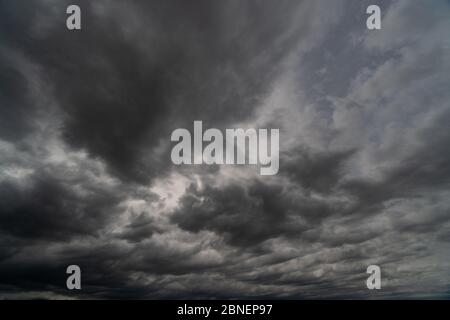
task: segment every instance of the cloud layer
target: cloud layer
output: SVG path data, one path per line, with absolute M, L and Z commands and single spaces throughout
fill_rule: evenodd
M 65 26 L 67 1 L 44 0 L 23 2 L 0 1 L 0 269 L 0 297 L 5 298 L 357 298 L 448 298 L 450 294 L 450 129 L 450 44 L 448 37 L 450 10 L 448 1 L 377 1 L 382 11 L 382 30 L 368 32 L 366 24 L 368 1 L 164 1 L 78 1 L 82 11 L 82 31 L 68 31 Z M 191 128 L 194 120 L 202 120 L 205 128 L 280 128 L 280 172 L 275 176 L 260 176 L 255 168 L 246 166 L 174 166 L 170 160 L 170 132 L 179 127 Z M 76 264 L 82 268 L 82 291 L 72 292 L 65 288 L 66 266 Z M 369 291 L 366 287 L 366 269 L 372 263 L 382 267 L 382 291 Z

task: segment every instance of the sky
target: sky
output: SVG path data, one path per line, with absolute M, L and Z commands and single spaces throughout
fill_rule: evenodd
M 338 1 L 313 0 L 137 1 L 0 0 L 0 298 L 9 299 L 450 299 L 450 2 L 442 0 Z M 279 173 L 263 177 L 253 165 L 174 165 L 171 160 L 171 133 L 178 128 L 192 129 L 194 120 L 202 120 L 204 128 L 278 128 L 280 133 Z M 81 266 L 82 290 L 66 289 L 66 267 L 73 264 Z M 366 29 L 366 7 L 376 3 L 381 9 L 381 30 Z M 71 31 L 66 28 L 68 4 L 80 5 L 82 30 Z M 380 266 L 382 289 L 367 290 L 368 265 Z

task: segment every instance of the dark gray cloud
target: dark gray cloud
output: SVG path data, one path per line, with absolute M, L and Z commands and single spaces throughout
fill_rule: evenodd
M 294 226 L 288 219 L 287 214 L 289 209 L 295 209 L 295 202 L 284 193 L 282 187 L 276 186 L 269 186 L 256 182 L 247 189 L 237 185 L 216 189 L 206 187 L 206 189 L 200 192 L 194 189 L 180 200 L 180 208 L 172 217 L 173 221 L 184 229 L 195 232 L 205 229 L 215 231 L 223 235 L 231 244 L 247 246 L 281 235 L 288 236 L 295 232 L 301 231 L 301 226 Z
M 284 165 L 282 173 L 284 173 L 290 178 L 307 190 L 323 193 L 328 193 L 331 189 L 336 188 L 342 175 L 342 164 L 353 154 L 353 150 L 345 151 L 318 153 L 308 150 L 295 150 L 283 160 Z
M 27 89 L 27 84 L 23 75 L 18 71 L 5 65 L 2 66 L 0 83 L 1 83 L 0 99 L 1 111 L 1 120 L 0 127 L 2 138 L 9 140 L 15 140 L 19 139 L 29 131 L 31 125 L 29 121 L 30 112 L 34 112 L 31 108 L 27 108 L 29 102 L 26 97 Z
M 284 3 L 262 7 L 252 2 L 241 4 L 234 2 L 224 5 L 201 1 L 190 5 L 182 1 L 161 1 L 139 2 L 126 5 L 115 3 L 82 1 L 84 30 L 78 33 L 70 33 L 63 28 L 66 15 L 56 12 L 64 12 L 67 4 L 63 2 L 7 5 L 6 24 L 14 24 L 14 32 L 5 34 L 8 45 L 19 50 L 31 60 L 45 70 L 45 79 L 52 86 L 57 104 L 64 114 L 63 135 L 66 142 L 76 148 L 84 148 L 94 157 L 101 157 L 110 167 L 113 173 L 124 178 L 145 182 L 166 167 L 168 151 L 167 137 L 175 127 L 190 126 L 193 120 L 201 119 L 211 126 L 223 126 L 235 119 L 245 119 L 261 100 L 277 70 L 277 66 L 302 33 L 296 35 L 285 22 L 295 14 L 286 9 L 293 3 Z M 51 26 L 40 35 L 38 29 L 30 36 L 36 20 L 45 18 Z M 10 80 L 20 82 L 20 74 Z M 239 24 L 238 31 L 234 25 Z
M 78 196 L 72 191 L 51 178 L 44 175 L 27 181 L 27 186 L 19 186 L 4 181 L 0 186 L 2 195 L 1 216 L 1 227 L 2 233 L 22 238 L 39 239 L 65 239 L 77 234 L 94 235 L 99 227 L 115 215 L 110 209 L 118 200 L 116 195 L 110 193 L 106 190 L 95 191 L 91 196 L 83 197 Z
M 82 31 L 70 32 L 65 27 L 67 1 L 39 0 L 24 2 L 0 1 L 0 241 L 0 298 L 419 298 L 449 298 L 450 182 L 449 78 L 448 1 L 377 1 L 382 10 L 382 30 L 369 32 L 365 27 L 365 8 L 373 2 L 327 1 L 132 1 L 77 1 L 82 9 Z M 170 160 L 170 132 L 179 127 L 191 128 L 194 120 L 202 120 L 205 127 L 227 128 L 246 127 L 280 128 L 280 170 L 277 176 L 259 176 L 251 166 L 173 166 Z M 82 267 L 82 292 L 65 290 L 65 268 L 72 263 Z M 367 291 L 365 270 L 370 263 L 380 265 L 383 277 L 381 291 Z

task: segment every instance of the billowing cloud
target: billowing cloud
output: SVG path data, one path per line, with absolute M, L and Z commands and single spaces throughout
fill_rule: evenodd
M 28 2 L 1 2 L 0 7 L 0 245 L 0 298 L 447 298 L 449 293 L 450 189 L 450 112 L 449 5 L 447 1 L 377 1 L 382 10 L 382 30 L 368 31 L 365 24 L 368 1 L 198 1 L 194 3 L 183 1 L 78 1 L 82 11 L 82 31 L 68 31 L 65 25 L 67 1 L 39 0 Z M 260 176 L 252 166 L 174 166 L 170 159 L 170 133 L 177 128 L 192 128 L 193 120 L 202 120 L 205 128 L 280 128 L 280 170 L 276 176 Z M 72 263 L 81 266 L 83 290 L 75 292 L 65 289 L 66 267 Z M 366 267 L 372 263 L 382 267 L 382 291 L 366 290 Z

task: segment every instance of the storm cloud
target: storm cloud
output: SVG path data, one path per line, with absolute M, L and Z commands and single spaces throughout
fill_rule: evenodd
M 0 1 L 0 298 L 146 298 L 281 298 L 298 299 L 327 298 L 448 298 L 450 293 L 450 89 L 450 7 L 448 1 L 273 1 L 76 1 L 82 12 L 82 31 L 69 31 L 66 27 L 66 7 L 74 1 Z M 177 128 L 191 128 L 194 120 L 201 120 L 207 128 L 280 128 L 280 170 L 276 176 L 260 176 L 253 166 L 174 166 L 170 160 L 170 133 Z M 66 267 L 72 263 L 82 267 L 82 291 L 66 290 Z M 366 27 L 366 6 L 377 3 L 382 9 L 382 30 L 369 31 Z M 382 290 L 366 290 L 366 268 L 373 263 L 382 269 Z

